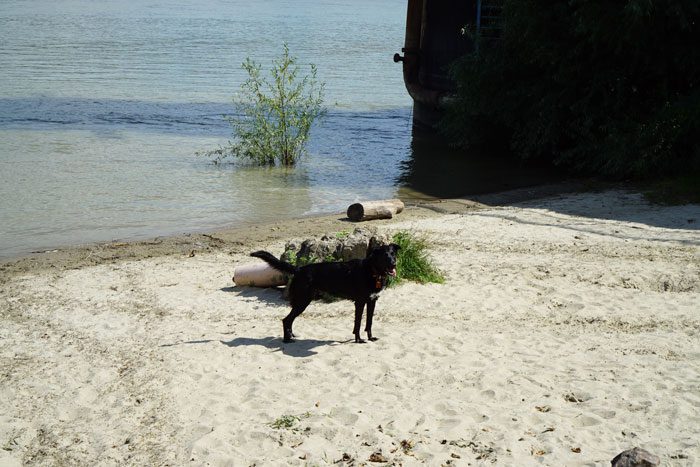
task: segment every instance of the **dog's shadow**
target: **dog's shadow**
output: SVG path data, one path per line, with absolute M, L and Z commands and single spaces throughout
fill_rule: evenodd
M 285 287 L 270 287 L 266 288 L 243 286 L 228 286 L 220 289 L 221 292 L 234 293 L 245 299 L 253 297 L 263 302 L 274 305 L 281 306 L 289 306 L 289 302 L 285 299 Z
M 310 339 L 298 340 L 293 343 L 284 343 L 280 337 L 271 337 L 253 338 L 239 337 L 229 341 L 219 341 L 223 344 L 232 348 L 247 346 L 260 346 L 275 351 L 280 351 L 285 355 L 295 357 L 309 357 L 317 354 L 315 348 L 328 345 L 338 345 L 343 342 L 328 340 L 318 340 Z
M 222 344 L 232 348 L 251 346 L 260 346 L 275 352 L 281 352 L 285 355 L 293 357 L 308 357 L 318 354 L 314 349 L 322 346 L 339 345 L 352 342 L 352 340 L 345 341 L 319 340 L 298 340 L 293 343 L 284 343 L 281 337 L 275 337 L 271 336 L 262 338 L 253 338 L 239 337 L 229 341 L 217 340 Z M 172 347 L 181 345 L 204 344 L 215 342 L 217 341 L 213 339 L 202 339 L 166 344 L 162 344 L 161 347 Z
M 271 337 L 255 338 L 239 337 L 229 341 L 219 341 L 225 345 L 232 348 L 248 346 L 260 346 L 276 352 L 281 352 L 285 355 L 295 357 L 308 357 L 318 354 L 314 349 L 318 347 L 332 345 L 339 345 L 345 343 L 340 341 L 328 340 L 300 339 L 293 343 L 285 343 L 281 337 Z M 220 289 L 223 292 L 234 293 L 243 298 L 254 298 L 268 304 L 283 307 L 288 307 L 289 303 L 284 294 L 285 287 L 275 287 L 265 288 L 242 286 L 228 286 Z

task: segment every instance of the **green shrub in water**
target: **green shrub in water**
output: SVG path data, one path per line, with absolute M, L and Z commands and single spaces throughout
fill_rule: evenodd
M 214 162 L 219 163 L 223 159 L 230 156 L 246 159 L 260 165 L 272 165 L 293 166 L 306 152 L 306 146 L 313 121 L 324 114 L 323 103 L 324 84 L 317 81 L 317 71 L 315 65 L 310 64 L 310 74 L 300 76 L 296 57 L 290 56 L 288 45 L 284 44 L 283 55 L 278 59 L 273 61 L 269 79 L 262 75 L 261 65 L 248 58 L 241 66 L 248 73 L 248 78 L 241 86 L 241 96 L 233 98 L 239 115 L 226 117 L 232 127 L 234 140 L 229 142 L 227 146 L 202 154 L 214 157 Z

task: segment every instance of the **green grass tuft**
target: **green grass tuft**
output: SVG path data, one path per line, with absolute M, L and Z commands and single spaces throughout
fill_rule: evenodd
M 300 415 L 293 415 L 287 414 L 280 417 L 273 422 L 269 424 L 272 428 L 277 429 L 290 429 L 294 431 L 300 430 L 296 425 L 303 419 L 309 418 L 311 415 L 309 411 L 305 413 Z
M 290 415 L 283 415 L 270 424 L 271 427 L 277 429 L 289 429 L 293 428 L 296 423 L 300 421 L 300 419 L 298 416 Z
M 407 280 L 423 283 L 443 283 L 445 279 L 439 269 L 433 265 L 427 253 L 428 243 L 426 239 L 406 231 L 400 231 L 393 236 L 392 241 L 400 246 L 400 249 L 397 256 L 397 273 L 396 278 L 391 278 L 391 285 Z

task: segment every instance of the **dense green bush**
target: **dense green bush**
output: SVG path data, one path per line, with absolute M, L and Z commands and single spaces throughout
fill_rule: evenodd
M 290 56 L 287 44 L 284 44 L 282 57 L 273 62 L 269 79 L 263 75 L 261 65 L 248 58 L 241 66 L 248 73 L 248 78 L 241 86 L 241 94 L 233 100 L 240 115 L 226 117 L 232 127 L 234 139 L 227 146 L 204 154 L 211 155 L 218 164 L 224 157 L 233 156 L 247 159 L 259 165 L 274 165 L 293 166 L 306 151 L 306 145 L 314 120 L 324 114 L 323 102 L 324 84 L 317 82 L 316 67 L 311 63 L 309 74 L 300 76 L 296 57 Z
M 597 0 L 504 0 L 504 31 L 501 39 L 490 44 L 480 44 L 479 52 L 464 57 L 453 66 L 453 76 L 458 86 L 457 97 L 443 122 L 443 129 L 458 145 L 468 146 L 506 141 L 511 151 L 524 159 L 550 160 L 577 173 L 600 174 L 616 177 L 639 177 L 700 169 L 700 55 L 697 48 L 700 43 L 700 3 L 696 0 L 637 0 L 619 1 Z

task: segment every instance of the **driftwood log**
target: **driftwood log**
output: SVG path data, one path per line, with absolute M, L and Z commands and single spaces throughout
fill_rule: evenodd
M 368 201 L 360 203 L 355 203 L 349 206 L 347 210 L 347 215 L 350 220 L 355 222 L 360 221 L 376 219 L 384 219 L 391 218 L 396 214 L 402 212 L 404 208 L 404 203 L 398 199 L 388 199 L 390 200 Z
M 239 265 L 234 270 L 233 282 L 238 286 L 271 287 L 283 285 L 287 284 L 287 277 L 282 273 L 274 269 L 267 264 L 262 262 L 260 263 Z

